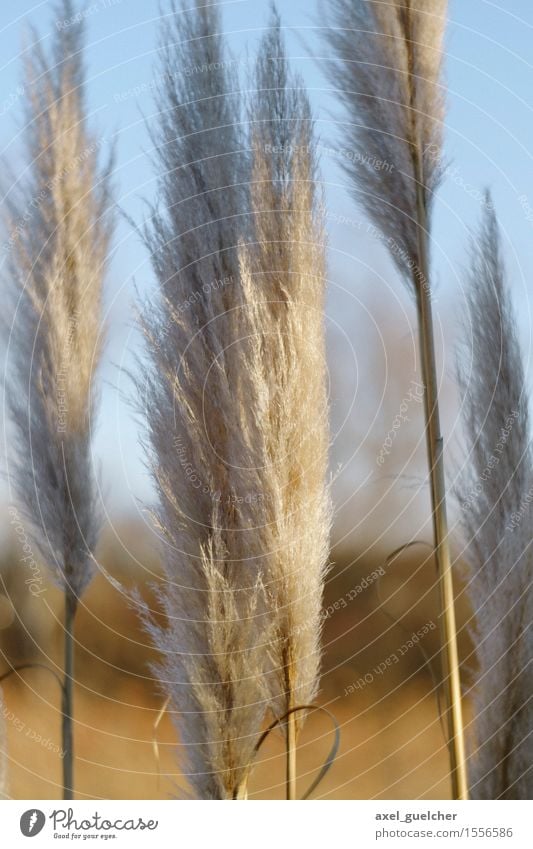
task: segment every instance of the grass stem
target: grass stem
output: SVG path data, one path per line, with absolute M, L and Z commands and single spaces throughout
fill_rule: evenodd
M 427 447 L 431 489 L 432 512 L 440 602 L 441 636 L 443 679 L 445 694 L 445 714 L 447 723 L 453 799 L 468 800 L 468 790 L 457 641 L 452 570 L 449 545 L 446 506 L 446 491 L 443 456 L 443 441 L 440 431 L 440 422 L 436 365 L 427 244 L 427 219 L 421 171 L 419 164 L 417 169 L 417 207 L 419 226 L 419 255 L 421 268 L 414 271 L 423 277 L 417 288 L 418 320 L 425 410 Z
M 74 649 L 73 629 L 77 603 L 77 598 L 67 585 L 65 592 L 64 650 L 64 678 L 62 704 L 62 737 L 63 759 L 63 800 L 70 800 L 74 799 L 74 754 L 73 731 Z
M 296 714 L 292 712 L 287 716 L 286 743 L 286 796 L 287 800 L 296 800 L 296 744 L 297 740 L 296 721 Z

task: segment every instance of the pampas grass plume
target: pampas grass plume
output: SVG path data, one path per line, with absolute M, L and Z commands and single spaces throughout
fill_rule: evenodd
M 313 192 L 314 172 L 307 101 L 289 90 L 284 57 L 280 54 L 268 65 L 267 52 L 280 49 L 278 21 L 264 39 L 257 68 L 257 89 L 267 88 L 267 114 L 260 108 L 261 91 L 249 110 L 255 151 L 250 159 L 243 123 L 243 105 L 223 41 L 218 8 L 198 3 L 192 11 L 174 7 L 162 48 L 164 81 L 159 98 L 159 126 L 154 135 L 160 177 L 160 202 L 145 233 L 159 284 L 157 299 L 145 308 L 142 324 L 147 342 L 148 368 L 138 383 L 147 419 L 147 453 L 158 495 L 154 518 L 164 541 L 165 580 L 157 593 L 167 621 L 160 627 L 145 610 L 146 625 L 163 656 L 156 675 L 169 698 L 186 753 L 186 771 L 195 795 L 201 798 L 242 798 L 268 706 L 280 717 L 292 705 L 315 696 L 318 677 L 321 591 L 329 527 L 329 502 L 325 482 L 327 438 L 323 333 L 323 242 Z M 276 162 L 269 145 L 285 120 L 286 155 Z M 177 71 L 185 66 L 216 69 L 191 79 Z M 283 107 L 279 123 L 271 123 L 270 110 L 273 99 Z M 309 152 L 293 158 L 288 149 L 297 141 L 309 147 Z M 285 105 L 295 105 L 289 117 Z
M 469 568 L 467 590 L 474 611 L 473 635 L 478 659 L 473 693 L 474 721 L 470 762 L 470 783 L 474 799 L 530 799 L 533 792 L 533 751 L 532 746 L 533 706 L 530 668 L 533 643 L 531 623 L 533 608 L 533 556 L 531 549 L 533 475 L 530 420 L 521 351 L 502 252 L 501 239 L 491 199 L 487 196 L 482 224 L 472 243 L 468 284 L 469 320 L 459 366 L 459 379 L 463 395 L 463 411 L 468 458 L 462 485 L 461 513 L 465 537 L 465 553 Z

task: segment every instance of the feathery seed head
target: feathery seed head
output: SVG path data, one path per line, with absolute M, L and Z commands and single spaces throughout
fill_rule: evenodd
M 91 577 L 90 557 L 97 540 L 99 523 L 89 444 L 95 411 L 94 375 L 100 358 L 102 341 L 101 318 L 102 285 L 111 239 L 109 168 L 99 167 L 99 140 L 87 131 L 84 107 L 83 24 L 77 23 L 56 32 L 50 58 L 37 41 L 29 53 L 26 69 L 28 99 L 26 133 L 28 173 L 16 200 L 7 200 L 8 225 L 12 234 L 8 268 L 15 313 L 10 335 L 10 382 L 9 401 L 16 433 L 16 454 L 12 481 L 43 557 L 62 585 L 67 582 L 78 595 Z M 69 12 L 71 3 L 60 7 Z
M 328 0 L 331 25 L 325 32 L 325 42 L 333 50 L 333 58 L 327 60 L 325 68 L 344 106 L 348 120 L 344 130 L 345 144 L 358 155 L 344 161 L 343 165 L 352 182 L 354 195 L 390 247 L 391 256 L 408 285 L 416 288 L 414 273 L 422 267 L 418 241 L 417 184 L 421 189 L 429 221 L 433 197 L 442 176 L 442 138 L 444 111 L 444 99 L 441 75 L 447 0 L 366 0 L 360 3 L 349 0 Z M 386 163 L 386 175 L 371 165 L 377 161 Z
M 179 47 L 162 50 L 164 81 L 158 106 L 162 117 L 156 155 L 161 167 L 160 205 L 145 233 L 159 283 L 159 298 L 144 314 L 149 369 L 140 388 L 145 400 L 148 429 L 147 447 L 159 499 L 154 515 L 164 541 L 166 579 L 159 596 L 168 621 L 163 628 L 148 620 L 148 627 L 164 656 L 157 673 L 177 712 L 176 721 L 187 748 L 188 777 L 200 798 L 234 798 L 244 782 L 269 702 L 283 714 L 289 700 L 308 701 L 316 691 L 319 656 L 319 613 L 330 516 L 325 477 L 328 445 L 323 323 L 324 251 L 321 222 L 314 187 L 314 159 L 308 103 L 301 92 L 291 92 L 278 28 L 266 35 L 257 68 L 257 88 L 262 90 L 250 107 L 254 152 L 251 162 L 242 128 L 242 105 L 224 49 L 217 8 L 199 6 L 174 18 L 169 36 Z M 194 80 L 173 71 L 179 68 L 206 67 Z M 270 124 L 270 98 L 280 105 L 279 124 Z M 265 96 L 269 102 L 266 113 L 259 104 Z
M 533 518 L 533 477 L 530 424 L 521 353 L 502 254 L 500 236 L 494 212 L 487 207 L 480 230 L 473 244 L 468 284 L 469 322 L 465 330 L 470 343 L 464 343 L 459 366 L 459 381 L 463 396 L 463 413 L 469 461 L 461 489 L 470 495 L 461 499 L 466 558 L 469 566 L 467 591 L 475 614 L 474 637 L 478 662 L 474 695 L 476 748 L 470 760 L 471 793 L 474 798 L 529 798 L 533 792 L 530 742 L 533 713 L 528 672 L 533 644 L 531 622 L 533 607 L 532 585 L 533 569 L 530 534 Z

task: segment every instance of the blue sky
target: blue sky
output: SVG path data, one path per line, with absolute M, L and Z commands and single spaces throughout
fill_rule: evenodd
M 461 276 L 469 230 L 475 225 L 481 209 L 480 194 L 486 185 L 492 188 L 505 238 L 509 267 L 512 272 L 526 356 L 530 358 L 530 302 L 533 261 L 533 170 L 532 165 L 533 107 L 533 9 L 529 0 L 451 0 L 447 44 L 446 76 L 449 86 L 446 150 L 451 167 L 436 206 L 433 255 L 439 294 L 436 317 L 440 327 L 439 304 L 443 310 L 443 370 L 451 368 L 453 317 L 462 312 Z M 144 213 L 142 198 L 154 198 L 154 176 L 147 156 L 150 146 L 144 119 L 154 111 L 150 83 L 155 74 L 158 4 L 155 0 L 87 0 L 88 47 L 87 52 L 89 98 L 93 124 L 106 139 L 116 139 L 118 153 L 116 181 L 120 206 L 141 223 Z M 132 325 L 133 280 L 142 292 L 151 290 L 153 280 L 146 252 L 126 221 L 119 222 L 116 252 L 108 283 L 107 302 L 110 337 L 103 373 L 102 408 L 94 452 L 100 466 L 106 502 L 113 513 L 138 510 L 139 501 L 150 498 L 150 485 L 141 461 L 136 420 L 121 393 L 129 391 L 120 367 L 132 364 L 132 352 L 139 346 Z M 349 334 L 364 312 L 367 301 L 393 290 L 403 312 L 398 314 L 399 333 L 406 332 L 413 317 L 400 283 L 380 247 L 370 241 L 368 235 L 346 224 L 330 228 L 330 322 L 340 335 Z M 21 53 L 25 26 L 31 21 L 46 40 L 55 25 L 49 2 L 7 1 L 0 6 L 0 146 L 3 156 L 16 163 L 19 152 Z M 290 55 L 307 82 L 323 143 L 334 145 L 338 137 L 334 123 L 340 112 L 316 59 L 324 53 L 317 36 L 318 17 L 314 2 L 280 0 L 279 7 L 287 34 Z M 242 59 L 251 54 L 268 16 L 268 3 L 261 0 L 236 0 L 224 4 L 224 26 L 235 54 Z M 346 192 L 344 176 L 330 156 L 322 162 L 328 211 L 354 219 L 360 215 Z M 354 371 L 346 376 L 347 384 L 364 392 L 364 379 Z M 138 96 L 129 94 L 137 86 Z

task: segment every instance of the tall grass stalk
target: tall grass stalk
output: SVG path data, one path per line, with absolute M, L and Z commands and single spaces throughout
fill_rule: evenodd
M 95 374 L 102 348 L 101 306 L 102 286 L 111 238 L 109 167 L 99 167 L 99 141 L 87 128 L 83 59 L 84 25 L 71 0 L 63 0 L 54 7 L 58 23 L 69 19 L 68 27 L 55 27 L 50 54 L 46 53 L 36 32 L 26 60 L 25 75 L 27 97 L 25 133 L 27 165 L 22 179 L 8 199 L 10 246 L 8 269 L 15 312 L 9 338 L 8 365 L 10 372 L 9 402 L 14 425 L 16 453 L 9 477 L 37 548 L 65 595 L 64 646 L 64 679 L 62 704 L 63 770 L 63 798 L 72 799 L 74 791 L 73 708 L 74 667 L 74 619 L 79 598 L 90 581 L 94 570 L 93 555 L 101 524 L 91 460 L 91 439 L 95 414 Z
M 331 24 L 325 31 L 325 41 L 333 54 L 325 66 L 349 117 L 344 131 L 345 141 L 356 154 L 345 165 L 352 184 L 355 199 L 365 208 L 416 301 L 422 371 L 435 550 L 440 595 L 443 668 L 453 796 L 462 800 L 468 796 L 452 570 L 449 550 L 442 434 L 440 429 L 438 391 L 431 299 L 429 240 L 432 202 L 442 174 L 442 129 L 444 113 L 443 84 L 441 78 L 442 52 L 447 0 L 394 0 L 388 4 L 372 0 L 327 0 Z

